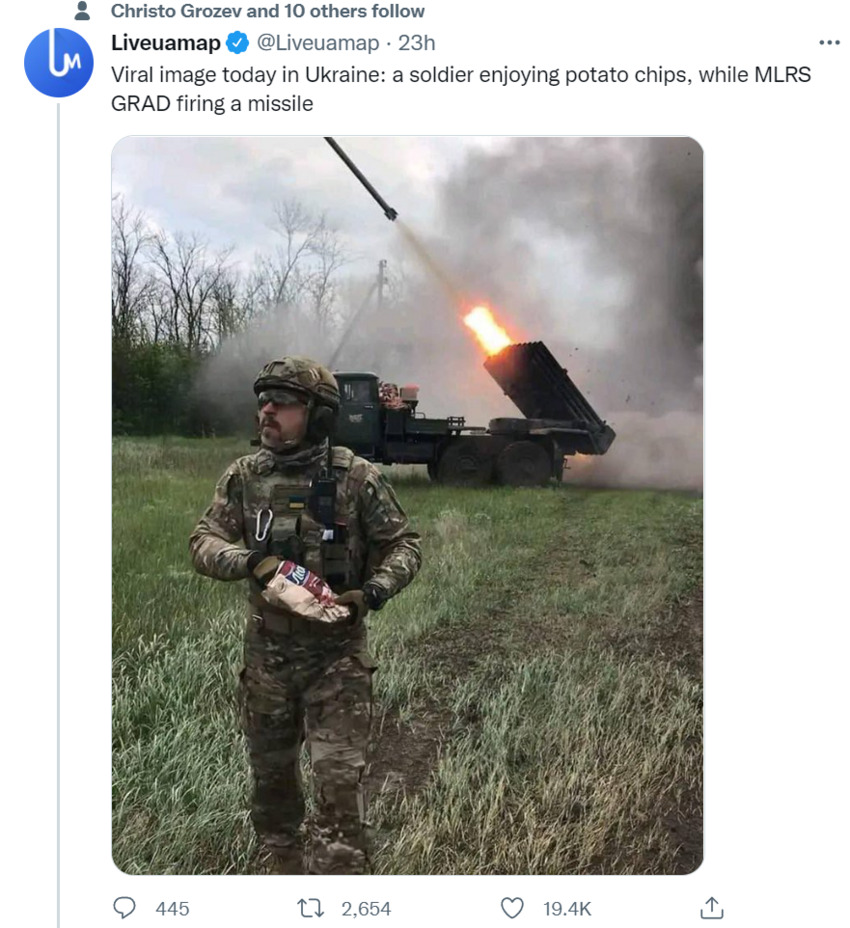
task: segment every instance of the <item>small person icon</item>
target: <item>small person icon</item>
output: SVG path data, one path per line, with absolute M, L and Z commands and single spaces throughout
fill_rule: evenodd
M 75 19 L 76 21 L 83 20 L 90 20 L 90 15 L 86 11 L 87 7 L 87 3 L 82 0 L 78 2 L 77 7 L 79 12 L 76 14 Z

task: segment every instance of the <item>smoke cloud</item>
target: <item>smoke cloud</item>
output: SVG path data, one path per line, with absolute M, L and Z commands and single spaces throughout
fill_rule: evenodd
M 426 241 L 428 250 L 469 303 L 488 303 L 515 340 L 544 340 L 597 410 L 619 433 L 609 453 L 572 468 L 570 479 L 598 484 L 698 488 L 702 486 L 702 270 L 703 230 L 702 151 L 691 139 L 513 139 L 498 151 L 473 151 L 443 184 L 440 196 L 441 234 Z M 458 308 L 440 281 L 421 284 L 402 327 L 416 347 L 408 353 L 406 375 L 429 383 L 425 397 L 436 413 L 463 413 L 484 425 L 489 418 L 516 412 L 481 367 L 481 352 L 469 338 L 459 337 Z

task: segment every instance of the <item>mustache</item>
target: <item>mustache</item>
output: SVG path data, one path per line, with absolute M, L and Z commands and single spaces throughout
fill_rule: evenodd
M 280 427 L 276 420 L 268 418 L 263 418 L 260 422 L 260 428 L 273 428 L 280 431 Z

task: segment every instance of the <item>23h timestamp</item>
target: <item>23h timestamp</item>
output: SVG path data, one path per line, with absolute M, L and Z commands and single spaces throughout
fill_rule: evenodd
M 427 35 L 416 34 L 412 35 L 403 34 L 398 36 L 398 51 L 432 51 L 436 49 L 435 40 Z

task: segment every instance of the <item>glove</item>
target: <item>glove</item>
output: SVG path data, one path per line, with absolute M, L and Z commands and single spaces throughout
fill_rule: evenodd
M 262 588 L 265 588 L 276 572 L 281 562 L 280 558 L 273 556 L 264 556 L 261 552 L 254 551 L 248 556 L 247 564 L 250 571 L 253 576 Z
M 352 625 L 359 625 L 368 613 L 370 608 L 363 590 L 352 590 L 344 593 L 337 597 L 335 601 L 337 605 L 348 605 L 350 608 Z
M 390 597 L 380 585 L 368 580 L 363 589 L 363 593 L 364 599 L 369 609 L 377 611 L 383 607 Z

